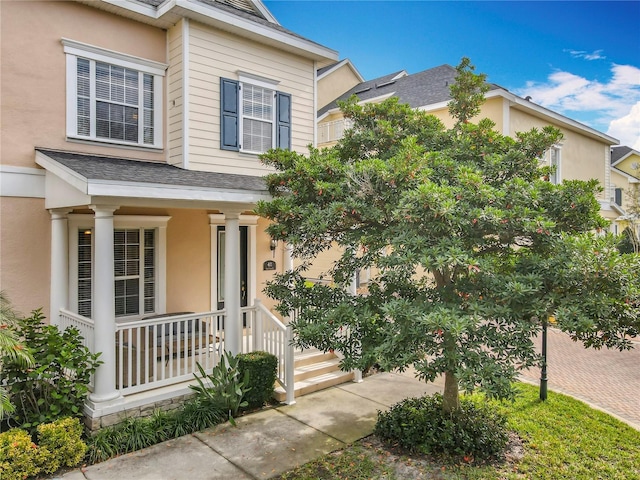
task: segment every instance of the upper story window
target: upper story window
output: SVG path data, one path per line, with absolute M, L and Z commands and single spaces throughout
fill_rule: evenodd
M 240 75 L 240 80 L 221 78 L 221 149 L 261 154 L 272 148 L 291 149 L 291 95 L 276 90 L 276 82 L 271 82 L 251 76 Z
M 158 148 L 162 147 L 162 79 L 166 67 L 159 63 L 109 51 L 96 47 L 68 40 L 62 40 L 67 59 L 67 137 L 95 141 Z
M 548 154 L 549 160 L 549 164 L 551 167 L 555 167 L 555 171 L 550 176 L 550 183 L 557 184 L 561 183 L 561 179 L 560 148 L 556 146 L 550 148 Z

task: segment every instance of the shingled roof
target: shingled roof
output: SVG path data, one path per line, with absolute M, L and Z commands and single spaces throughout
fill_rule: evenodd
M 611 163 L 615 163 L 623 158 L 633 151 L 634 150 L 630 147 L 626 146 L 616 146 L 611 148 Z
M 449 65 L 443 65 L 417 73 L 409 75 L 402 71 L 386 75 L 357 85 L 323 108 L 318 113 L 318 117 L 337 107 L 337 101 L 346 100 L 355 94 L 362 101 L 387 95 L 398 97 L 401 103 L 407 103 L 413 108 L 434 104 L 450 100 L 450 92 L 449 87 L 455 80 L 457 73 L 455 68 Z M 498 85 L 489 83 L 489 90 L 502 89 Z
M 75 153 L 36 148 L 36 151 L 43 154 L 79 175 L 87 180 L 120 182 L 200 188 L 213 190 L 217 189 L 259 192 L 267 192 L 266 182 L 261 177 L 223 173 L 187 170 L 164 163 L 143 161 L 130 159 Z

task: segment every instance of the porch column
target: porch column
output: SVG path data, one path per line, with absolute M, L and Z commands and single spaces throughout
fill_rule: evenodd
M 89 399 L 96 403 L 103 402 L 115 399 L 120 395 L 115 386 L 116 375 L 115 338 L 115 315 L 114 260 L 114 225 L 113 212 L 119 207 L 113 206 L 99 206 L 91 205 L 95 213 L 94 224 L 94 239 L 95 257 L 93 299 L 94 338 L 94 352 L 101 352 L 99 359 L 103 362 L 96 370 L 94 384 L 94 390 Z
M 69 279 L 68 248 L 68 214 L 72 209 L 50 209 L 51 220 L 51 261 L 50 284 L 50 309 L 49 316 L 51 325 L 59 325 L 60 321 L 59 309 L 68 307 Z
M 240 309 L 240 234 L 239 223 L 240 211 L 225 212 L 225 271 L 224 298 L 226 314 L 225 325 L 224 348 L 229 351 L 234 355 L 241 353 L 242 331 L 242 321 Z

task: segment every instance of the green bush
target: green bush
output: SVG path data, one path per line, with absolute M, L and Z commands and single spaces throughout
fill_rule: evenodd
M 505 418 L 478 401 L 467 397 L 461 398 L 461 409 L 446 414 L 442 408 L 442 395 L 436 394 L 432 396 L 407 399 L 394 405 L 386 412 L 379 412 L 374 433 L 385 442 L 398 445 L 415 453 L 444 455 L 456 460 L 463 458 L 467 461 L 481 462 L 500 456 L 505 449 L 508 439 Z
M 248 381 L 248 371 L 241 377 L 238 357 L 233 355 L 229 352 L 225 352 L 221 357 L 219 363 L 212 369 L 212 373 L 208 375 L 198 362 L 197 366 L 201 376 L 193 373 L 199 385 L 189 387 L 196 392 L 196 397 L 217 410 L 225 411 L 231 424 L 235 424 L 233 417 L 237 415 L 238 411 L 249 404 L 243 399 L 249 390 Z
M 3 373 L 11 401 L 15 407 L 11 422 L 33 433 L 39 424 L 52 422 L 63 417 L 82 417 L 85 399 L 87 395 L 90 378 L 99 364 L 97 358 L 99 354 L 93 354 L 83 345 L 81 336 L 76 328 L 68 328 L 61 333 L 56 326 L 43 324 L 44 317 L 40 310 L 35 310 L 30 317 L 19 321 L 17 331 L 31 351 L 35 362 L 32 368 L 25 368 L 6 357 L 0 359 L 3 366 Z
M 37 426 L 39 448 L 43 448 L 49 451 L 51 455 L 43 471 L 46 473 L 52 473 L 56 471 L 61 467 L 73 467 L 78 465 L 84 457 L 88 447 L 82 439 L 83 431 L 83 427 L 77 418 L 66 417 L 51 423 L 41 424 Z
M 246 392 L 245 399 L 248 404 L 248 408 L 257 408 L 261 407 L 272 399 L 277 375 L 278 360 L 276 356 L 267 352 L 260 351 L 237 355 L 238 365 L 241 378 L 248 372 L 248 379 L 250 390 Z
M 167 411 L 156 410 L 151 417 L 142 417 L 130 418 L 117 425 L 101 429 L 89 439 L 88 446 L 87 462 L 91 464 L 101 462 L 116 456 L 134 451 L 168 440 L 192 433 L 196 431 L 211 427 L 226 421 L 227 412 L 210 403 L 206 398 L 202 399 L 196 396 L 187 400 L 181 408 L 167 412 Z
M 22 480 L 30 476 L 34 476 L 40 472 L 50 453 L 43 449 L 39 449 L 32 440 L 28 432 L 21 429 L 15 428 L 0 434 L 0 477 L 3 480 Z
M 0 479 L 5 480 L 21 480 L 43 473 L 53 473 L 63 466 L 68 467 L 73 467 L 79 464 L 84 457 L 88 446 L 81 439 L 83 428 L 78 419 L 64 418 L 51 423 L 38 425 L 38 434 L 39 446 L 34 443 L 30 434 L 26 430 L 15 428 L 0 434 Z

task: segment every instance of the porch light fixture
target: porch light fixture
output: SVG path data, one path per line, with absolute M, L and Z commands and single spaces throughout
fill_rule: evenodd
M 88 229 L 84 231 L 83 234 L 86 235 L 90 235 L 92 234 L 92 230 L 90 229 Z
M 273 239 L 272 239 L 270 241 L 270 250 L 272 251 L 276 250 L 277 246 L 277 240 Z

